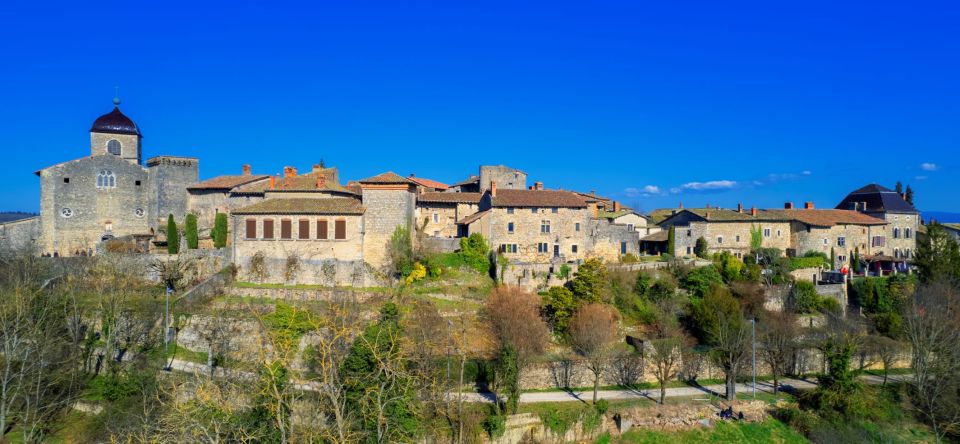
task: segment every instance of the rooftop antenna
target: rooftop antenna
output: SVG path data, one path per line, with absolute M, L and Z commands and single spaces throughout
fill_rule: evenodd
M 119 87 L 117 86 L 115 86 L 115 96 L 112 101 L 115 106 L 119 106 L 119 105 L 121 102 L 119 96 Z

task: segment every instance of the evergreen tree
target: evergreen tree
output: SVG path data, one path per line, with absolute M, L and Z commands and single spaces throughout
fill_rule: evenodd
M 930 282 L 953 279 L 960 280 L 960 250 L 957 243 L 941 225 L 934 223 L 927 226 L 927 234 L 918 241 L 914 262 L 918 267 L 921 281 Z
M 217 248 L 225 248 L 228 234 L 228 224 L 227 215 L 224 213 L 219 213 L 216 215 L 214 227 L 211 234 L 213 239 L 214 247 Z
M 179 244 L 180 242 L 179 231 L 173 216 L 171 213 L 168 217 L 167 226 L 167 249 L 169 254 L 179 254 Z
M 185 228 L 184 237 L 185 237 L 188 249 L 197 249 L 199 240 L 198 234 L 197 219 L 196 214 L 186 214 L 184 226 Z
M 708 245 L 706 239 L 701 236 L 696 241 L 694 252 L 696 256 L 703 259 L 707 258 Z
M 668 230 L 667 249 L 667 254 L 671 255 L 671 256 L 675 254 L 675 230 L 674 226 L 670 226 Z
M 905 193 L 905 200 L 912 205 L 914 204 L 914 192 L 911 187 L 907 185 Z
M 899 194 L 903 193 L 903 186 L 902 182 L 898 181 L 897 180 L 895 187 L 895 191 Z
M 607 280 L 607 275 L 606 268 L 601 260 L 596 258 L 587 259 L 587 260 L 579 266 L 574 278 L 569 285 L 578 303 L 595 303 L 601 301 L 602 293 Z
M 836 256 L 834 247 L 831 247 L 830 256 L 830 263 L 829 265 L 831 270 L 835 269 L 836 265 Z

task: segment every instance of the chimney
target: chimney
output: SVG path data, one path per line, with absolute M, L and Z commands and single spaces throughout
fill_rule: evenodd
M 491 181 L 490 184 L 490 193 L 491 197 L 496 197 L 497 193 L 497 188 L 496 181 Z
M 323 174 L 318 174 L 316 184 L 316 188 L 318 189 L 322 189 L 326 188 L 326 176 Z
M 313 164 L 312 167 L 312 172 L 316 172 L 320 170 L 321 170 L 321 168 L 319 164 Z
M 539 181 L 536 181 L 534 185 L 536 190 L 541 191 L 539 190 L 543 190 L 543 183 Z
M 738 203 L 737 212 L 739 213 L 743 213 L 743 207 L 742 203 Z
M 863 201 L 865 202 L 861 202 L 861 211 L 867 211 L 867 202 Z
M 621 206 L 619 202 L 618 201 L 614 201 L 613 204 L 613 211 L 615 212 L 619 212 L 621 208 Z
M 708 202 L 706 205 L 707 210 L 708 209 L 710 208 L 710 204 Z
M 680 200 L 678 208 L 681 209 L 683 209 L 683 202 L 681 201 Z
M 814 209 L 814 203 L 812 202 L 805 202 L 804 208 L 809 210 L 810 209 Z
M 591 196 L 596 196 L 596 194 L 595 190 L 591 190 L 590 193 Z
M 528 186 L 528 190 L 532 190 L 530 191 L 534 190 L 534 186 L 533 185 L 529 185 L 531 186 Z
M 270 176 L 269 184 L 269 188 L 271 189 L 275 189 L 276 181 L 276 176 Z
M 251 165 L 249 164 L 245 164 L 243 165 L 242 166 L 242 175 L 246 176 L 250 176 L 252 174 L 251 169 Z
M 784 208 L 787 209 L 793 209 L 794 207 L 792 202 L 787 202 L 784 204 Z
M 705 212 L 704 215 L 705 219 L 709 220 L 710 218 L 710 212 L 708 211 L 709 212 Z
M 284 177 L 295 177 L 297 174 L 297 169 L 293 167 L 287 166 L 285 166 L 283 170 Z
M 756 207 L 751 207 L 750 213 L 751 211 L 751 216 L 756 217 L 757 215 L 757 211 Z

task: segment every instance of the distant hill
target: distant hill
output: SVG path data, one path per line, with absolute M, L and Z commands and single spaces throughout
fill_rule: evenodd
M 13 221 L 27 218 L 36 216 L 38 215 L 34 213 L 18 212 L 0 212 L 0 223 Z
M 925 222 L 928 222 L 932 220 L 935 220 L 942 223 L 960 223 L 960 213 L 954 212 L 932 211 L 922 211 L 922 217 Z

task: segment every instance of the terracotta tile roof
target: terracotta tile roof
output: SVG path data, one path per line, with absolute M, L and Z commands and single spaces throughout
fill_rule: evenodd
M 412 175 L 407 178 L 418 185 L 423 187 L 444 190 L 449 189 L 449 185 L 434 180 L 423 178 L 416 177 Z
M 668 242 L 669 230 L 661 230 L 661 231 L 654 233 L 640 239 L 641 241 L 654 242 Z
M 479 182 L 479 177 L 474 175 L 471 175 L 471 176 L 464 180 L 459 182 L 452 185 L 450 186 L 461 186 L 465 185 L 478 184 Z
M 234 194 L 262 194 L 267 191 L 276 192 L 301 191 L 329 191 L 350 194 L 359 194 L 358 192 L 339 185 L 334 178 L 336 171 L 332 168 L 291 177 L 284 177 L 276 176 L 274 186 L 271 190 L 269 181 L 264 181 L 241 186 L 234 190 Z M 325 176 L 324 187 L 317 187 L 318 177 L 321 173 Z
M 532 190 L 498 189 L 496 197 L 491 198 L 493 207 L 559 207 L 584 208 L 588 205 L 584 198 L 573 192 L 568 191 L 548 190 Z
M 464 218 L 457 222 L 457 224 L 462 225 L 468 225 L 480 219 L 490 213 L 490 210 L 485 210 L 473 214 Z
M 426 192 L 418 195 L 418 201 L 424 202 L 443 203 L 479 203 L 479 202 L 483 194 L 476 192 L 464 192 L 460 193 L 452 192 Z
M 410 180 L 390 171 L 375 176 L 357 181 L 362 184 L 407 184 L 412 183 Z
M 295 215 L 362 215 L 365 210 L 358 199 L 348 198 L 272 198 L 252 205 L 235 210 L 231 213 L 239 215 L 249 215 L 260 214 L 271 215 L 275 214 L 280 215 L 286 214 Z
M 770 210 L 773 211 L 782 211 L 793 219 L 810 225 L 821 226 L 846 225 L 884 225 L 888 223 L 884 220 L 855 211 L 838 209 L 794 209 L 792 210 Z
M 599 196 L 594 192 L 589 193 L 574 191 L 574 193 L 578 194 L 588 202 L 602 202 L 606 203 L 611 202 L 613 200 L 602 196 Z
M 265 179 L 269 177 L 268 175 L 223 175 L 199 182 L 187 187 L 188 190 L 230 190 L 239 186 Z

